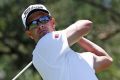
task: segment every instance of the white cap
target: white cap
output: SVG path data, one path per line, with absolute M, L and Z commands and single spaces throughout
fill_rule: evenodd
M 26 21 L 29 15 L 34 12 L 36 11 L 40 11 L 38 10 L 46 12 L 50 15 L 50 13 L 44 5 L 40 4 L 33 4 L 35 5 L 30 5 L 22 14 L 22 21 L 26 29 L 27 26 Z

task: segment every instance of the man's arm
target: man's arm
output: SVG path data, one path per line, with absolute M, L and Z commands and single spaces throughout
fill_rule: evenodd
M 107 53 L 106 51 L 99 46 L 87 39 L 83 37 L 78 41 L 78 44 L 87 51 L 92 52 L 94 57 L 94 70 L 95 68 L 96 72 L 99 72 L 105 69 L 110 66 L 113 60 Z
M 71 47 L 74 43 L 78 42 L 78 41 L 81 37 L 86 35 L 91 29 L 92 25 L 91 27 L 92 23 L 92 22 L 88 20 L 80 20 L 71 25 L 67 28 L 64 30 L 66 34 L 68 41 L 68 43 Z

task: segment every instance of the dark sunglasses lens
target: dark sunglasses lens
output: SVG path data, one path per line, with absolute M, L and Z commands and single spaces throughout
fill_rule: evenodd
M 31 22 L 30 21 L 28 28 L 28 30 L 30 30 L 36 27 L 37 25 L 37 21 L 35 20 Z
M 33 23 L 31 24 L 37 24 L 37 21 L 35 20 L 31 22 Z
M 44 16 L 39 18 L 39 22 L 43 24 L 48 22 L 50 19 L 50 17 L 48 16 Z
M 40 19 L 35 20 L 30 23 L 29 24 L 29 29 L 33 29 L 34 28 L 39 24 L 43 24 L 47 23 L 50 19 L 50 16 L 43 16 L 39 18 Z

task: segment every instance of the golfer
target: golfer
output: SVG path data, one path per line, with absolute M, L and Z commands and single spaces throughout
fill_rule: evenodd
M 55 31 L 55 20 L 52 16 L 48 10 L 44 5 L 40 4 L 33 4 L 35 5 L 31 5 L 23 12 L 22 16 L 22 20 L 25 28 L 25 33 L 32 39 L 36 42 L 36 45 L 34 50 L 33 51 L 33 59 L 32 59 L 34 67 L 35 67 L 44 80 L 98 80 L 95 74 L 109 67 L 113 61 L 106 51 L 99 46 L 89 40 L 83 37 L 86 35 L 92 30 L 92 22 L 88 20 L 78 20 L 74 23 L 67 27 L 63 30 Z M 79 44 L 81 48 L 85 49 L 87 51 L 85 52 L 79 53 L 72 50 L 70 47 L 71 46 L 76 43 Z

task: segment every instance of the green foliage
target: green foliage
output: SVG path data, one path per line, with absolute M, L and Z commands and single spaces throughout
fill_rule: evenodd
M 101 4 L 103 0 L 57 0 L 41 0 L 43 4 L 47 6 L 53 17 L 55 17 L 56 23 L 56 30 L 60 30 L 65 28 L 67 27 L 76 21 L 80 19 L 88 19 L 92 21 L 93 21 L 93 29 L 86 37 L 91 40 L 93 41 L 102 47 L 113 57 L 114 61 L 111 67 L 108 69 L 102 72 L 97 74 L 100 80 L 120 80 L 120 56 L 120 36 L 119 38 L 120 32 L 120 23 L 119 25 L 120 17 L 120 0 L 113 0 L 112 3 L 112 8 L 107 8 Z M 9 80 L 13 78 L 21 69 L 31 61 L 32 57 L 32 52 L 34 48 L 35 44 L 32 40 L 28 39 L 28 38 L 24 33 L 24 28 L 21 19 L 21 15 L 24 10 L 27 6 L 31 4 L 37 3 L 40 1 L 36 0 L 1 0 L 0 3 L 0 56 L 0 80 Z M 42 80 L 40 76 L 36 70 L 32 68 L 30 68 L 17 79 L 19 80 Z M 79 46 L 75 44 L 75 45 L 71 47 L 74 50 L 80 52 L 84 50 L 79 47 Z

